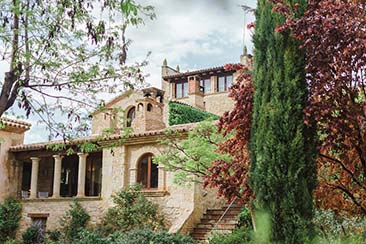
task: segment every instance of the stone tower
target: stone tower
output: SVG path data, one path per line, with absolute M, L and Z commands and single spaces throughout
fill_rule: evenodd
M 143 94 L 143 98 L 136 100 L 136 116 L 131 125 L 135 133 L 142 133 L 148 131 L 157 130 L 165 128 L 166 126 L 163 119 L 164 99 L 164 91 L 153 87 L 142 90 Z

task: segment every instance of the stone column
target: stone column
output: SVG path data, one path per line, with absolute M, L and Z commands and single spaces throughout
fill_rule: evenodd
M 137 168 L 133 167 L 132 167 L 128 170 L 130 170 L 130 174 L 129 185 L 132 186 L 130 185 L 135 185 L 137 182 Z
M 55 198 L 59 198 L 60 196 L 60 192 L 61 176 L 62 162 L 63 156 L 59 155 L 53 155 L 54 161 L 54 174 L 53 189 L 53 193 L 52 197 Z
M 37 198 L 37 194 L 38 180 L 38 176 L 39 164 L 40 158 L 36 157 L 31 157 L 32 164 L 31 179 L 30 194 L 30 198 L 32 199 Z
M 86 167 L 86 161 L 88 154 L 86 153 L 80 153 L 76 154 L 79 156 L 79 160 L 78 179 L 78 184 L 77 197 L 85 197 L 85 185 Z
M 218 91 L 217 88 L 217 76 L 211 76 L 211 93 L 216 93 Z
M 161 165 L 158 165 L 158 189 L 161 190 L 166 190 L 166 178 L 165 167 Z

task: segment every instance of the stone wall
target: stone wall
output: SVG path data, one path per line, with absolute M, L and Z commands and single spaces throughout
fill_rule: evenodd
M 91 217 L 91 224 L 96 224 L 103 216 L 108 208 L 113 205 L 111 196 L 124 187 L 137 183 L 138 162 L 144 154 L 149 153 L 156 155 L 160 154 L 165 150 L 165 146 L 159 144 L 159 140 L 146 137 L 142 137 L 124 143 L 120 146 L 110 149 L 103 149 L 102 156 L 102 183 L 101 198 L 96 198 L 90 197 L 78 198 Z M 201 185 L 197 184 L 187 185 L 176 185 L 173 183 L 174 173 L 166 171 L 163 166 L 158 165 L 158 188 L 144 191 L 148 199 L 156 203 L 163 214 L 167 222 L 167 226 L 170 232 L 176 232 L 181 230 L 185 233 L 189 232 L 202 216 L 206 209 L 215 207 L 218 208 L 224 205 L 222 199 L 217 199 L 215 190 L 203 190 Z M 51 230 L 60 226 L 59 220 L 69 208 L 72 198 L 65 198 L 55 199 L 50 198 L 46 199 L 27 199 L 22 201 L 24 205 L 21 226 L 19 233 L 23 232 L 31 223 L 31 216 L 39 214 L 48 215 L 47 225 L 47 229 Z M 49 170 L 51 170 L 52 164 L 50 160 Z M 44 165 L 44 169 L 49 168 Z
M 92 127 L 92 134 L 102 134 L 105 129 L 114 128 L 112 129 L 125 127 L 127 111 L 134 106 L 136 106 L 136 100 L 143 97 L 141 91 L 135 91 L 133 92 L 128 92 L 116 98 L 106 105 L 107 110 L 102 112 L 97 112 L 93 114 Z M 116 114 L 117 110 L 119 113 Z
M 224 112 L 229 111 L 233 108 L 234 104 L 234 101 L 230 98 L 228 96 L 228 92 L 221 92 L 219 93 L 214 93 L 208 94 L 204 96 L 205 110 L 211 113 L 221 116 Z
M 74 199 L 71 198 L 66 198 L 62 199 L 45 199 L 23 200 L 22 203 L 23 206 L 22 217 L 19 229 L 18 230 L 18 238 L 20 239 L 22 234 L 32 223 L 32 215 L 48 215 L 47 219 L 46 228 L 48 230 L 54 230 L 60 227 L 60 218 L 65 215 L 66 211 L 70 209 L 70 205 Z M 99 223 L 101 217 L 103 216 L 110 205 L 105 201 L 101 199 L 95 198 L 79 198 L 80 203 L 87 211 L 91 218 L 89 223 L 92 225 Z
M 16 133 L 9 131 L 0 130 L 0 190 L 0 203 L 7 197 L 11 195 L 12 196 L 16 196 L 19 183 L 18 178 L 20 167 L 12 158 L 8 151 L 10 146 L 23 143 L 24 137 L 24 133 Z

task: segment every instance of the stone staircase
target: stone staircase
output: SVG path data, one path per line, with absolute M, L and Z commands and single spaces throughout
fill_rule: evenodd
M 240 212 L 242 206 L 235 203 L 230 206 L 230 207 L 227 211 L 228 205 L 223 207 L 220 209 L 208 209 L 201 219 L 200 221 L 190 234 L 194 240 L 205 242 L 208 242 L 208 237 L 210 232 L 215 228 L 215 232 L 218 232 L 226 234 L 232 233 L 238 223 L 237 219 Z

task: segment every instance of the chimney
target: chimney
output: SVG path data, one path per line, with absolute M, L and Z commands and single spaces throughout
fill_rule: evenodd
M 240 63 L 246 66 L 250 69 L 253 69 L 253 59 L 251 54 L 248 54 L 247 49 L 247 48 L 248 47 L 244 46 L 242 55 L 240 55 Z
M 204 109 L 204 102 L 203 95 L 204 95 L 200 88 L 200 77 L 196 75 L 194 76 L 189 76 L 188 79 L 188 88 L 189 104 L 195 107 L 202 109 Z

